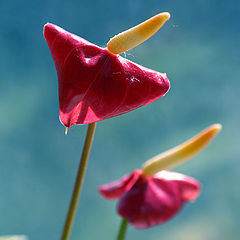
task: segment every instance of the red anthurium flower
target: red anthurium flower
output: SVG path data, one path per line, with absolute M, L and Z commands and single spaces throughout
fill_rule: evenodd
M 146 228 L 163 223 L 171 218 L 182 208 L 184 204 L 190 201 L 194 201 L 198 197 L 200 190 L 200 185 L 195 179 L 179 173 L 164 170 L 181 163 L 189 159 L 203 149 L 215 136 L 221 129 L 221 124 L 214 124 L 202 132 L 186 142 L 147 161 L 143 166 L 142 170 L 136 170 L 131 174 L 125 176 L 119 180 L 112 183 L 101 186 L 99 189 L 100 194 L 107 199 L 119 199 L 118 208 L 118 214 L 127 219 L 135 228 Z
M 68 128 L 75 124 L 87 124 L 123 114 L 150 103 L 156 100 L 165 94 L 169 88 L 169 82 L 165 73 L 160 73 L 150 69 L 143 67 L 109 51 L 108 48 L 101 48 L 87 41 L 80 37 L 70 33 L 55 25 L 49 23 L 44 26 L 44 36 L 47 42 L 53 57 L 57 71 L 59 82 L 60 121 Z
M 182 207 L 187 201 L 194 201 L 199 194 L 200 188 L 200 184 L 194 179 L 179 173 L 167 171 L 161 171 L 153 176 L 149 177 L 144 175 L 141 170 L 136 170 L 131 174 L 126 176 L 116 182 L 105 185 L 102 186 L 99 190 L 102 196 L 107 199 L 120 199 L 118 206 L 118 213 L 129 221 L 131 225 L 137 228 L 146 228 L 163 223 L 173 217 Z

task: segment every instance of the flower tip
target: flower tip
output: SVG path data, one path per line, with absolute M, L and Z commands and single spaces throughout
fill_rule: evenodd
M 52 24 L 48 22 L 44 25 L 44 28 L 49 26 L 50 25 Z
M 44 37 L 45 35 L 47 32 L 47 31 L 51 29 L 52 25 L 52 24 L 48 22 L 44 25 L 43 30 Z
M 70 127 L 66 127 L 65 131 L 65 135 L 67 135 L 69 128 Z
M 53 42 L 56 38 L 56 36 L 60 34 L 66 32 L 63 29 L 51 23 L 46 23 L 44 26 L 43 30 L 43 34 L 45 39 L 47 42 L 49 46 L 51 46 Z
M 44 26 L 43 30 L 43 34 L 45 39 L 47 42 L 51 41 L 54 37 L 52 33 L 53 33 L 54 27 L 54 25 L 50 23 L 46 23 Z
M 107 45 L 107 49 L 112 53 L 115 54 L 119 54 L 131 49 L 135 47 L 148 39 L 156 33 L 164 24 L 170 17 L 170 13 L 166 12 L 165 12 L 158 14 L 147 20 L 134 27 L 127 30 L 115 36 L 111 39 L 110 40 Z

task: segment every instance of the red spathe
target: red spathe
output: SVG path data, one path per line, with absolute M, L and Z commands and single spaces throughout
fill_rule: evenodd
M 186 202 L 195 200 L 199 194 L 200 190 L 200 184 L 194 179 L 179 173 L 168 171 L 162 171 L 151 177 L 146 177 L 143 175 L 141 170 L 136 170 L 131 174 L 125 176 L 121 179 L 112 183 L 101 186 L 99 189 L 100 194 L 107 199 L 119 199 L 118 212 L 121 216 L 125 218 L 136 228 L 146 228 L 161 224 L 170 219 L 179 211 Z
M 170 85 L 168 80 L 166 74 L 160 73 L 134 63 L 118 55 L 111 54 L 107 49 L 99 47 L 85 40 L 80 37 L 70 33 L 55 25 L 49 23 L 44 26 L 44 36 L 47 42 L 53 57 L 57 71 L 59 82 L 59 99 L 60 111 L 59 113 L 61 122 L 67 127 L 77 124 L 88 124 L 123 114 L 150 103 L 156 100 L 165 94 L 168 90 Z

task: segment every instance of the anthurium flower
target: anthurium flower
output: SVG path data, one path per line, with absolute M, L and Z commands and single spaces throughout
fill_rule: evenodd
M 100 194 L 107 199 L 119 199 L 118 208 L 119 215 L 126 219 L 136 228 L 146 228 L 161 224 L 172 218 L 183 206 L 186 202 L 193 201 L 198 197 L 200 190 L 200 185 L 198 181 L 185 175 L 175 172 L 163 170 L 163 165 L 165 169 L 167 169 L 172 166 L 180 163 L 190 158 L 204 148 L 217 133 L 221 128 L 220 124 L 215 124 L 188 141 L 162 154 L 157 156 L 144 164 L 142 170 L 138 169 L 118 180 L 112 183 L 101 186 L 99 189 Z M 167 165 L 166 159 L 168 159 L 169 165 Z
M 134 170 L 133 173 L 125 176 L 121 179 L 108 185 L 103 185 L 100 189 L 101 195 L 107 199 L 120 199 L 118 206 L 118 214 L 125 218 L 136 228 L 146 228 L 166 222 L 176 214 L 186 202 L 195 200 L 199 193 L 200 189 L 200 184 L 194 179 L 179 173 L 168 171 L 161 171 L 153 176 L 149 177 L 144 175 L 141 170 Z
M 54 60 L 57 71 L 59 83 L 59 99 L 60 111 L 59 109 L 60 121 L 68 128 L 75 124 L 87 124 L 123 114 L 148 104 L 156 100 L 165 94 L 169 88 L 169 82 L 165 73 L 160 73 L 132 62 L 122 57 L 118 54 L 131 48 L 139 44 L 148 38 L 156 32 L 170 16 L 168 13 L 159 14 L 139 25 L 127 31 L 123 34 L 119 34 L 109 41 L 107 48 L 101 48 L 80 37 L 73 34 L 51 23 L 46 24 L 44 28 L 44 36 L 47 42 Z

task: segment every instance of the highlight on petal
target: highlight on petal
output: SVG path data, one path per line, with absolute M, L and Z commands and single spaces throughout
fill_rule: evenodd
M 200 190 L 200 183 L 195 179 L 180 173 L 171 171 L 161 170 L 163 171 L 161 171 L 154 175 L 154 178 L 161 179 L 163 179 L 167 181 L 171 181 L 177 183 L 181 194 L 182 201 L 186 202 L 189 201 L 195 201 L 198 196 L 199 196 Z
M 170 17 L 170 15 L 167 11 L 162 13 L 158 14 L 138 25 L 115 36 L 111 39 L 110 40 L 107 45 L 107 49 L 112 53 L 115 54 L 119 54 L 131 49 L 135 47 L 148 39 L 157 32 Z
M 114 55 L 107 50 L 99 47 L 78 36 L 74 35 L 59 27 L 49 23 L 44 26 L 44 36 L 47 42 L 53 58 L 57 71 L 59 83 L 59 115 L 61 123 L 68 128 L 75 124 L 88 124 L 117 116 L 128 112 L 148 104 L 160 98 L 168 91 L 170 84 L 166 75 L 139 65 L 132 62 L 118 55 Z
M 149 160 L 144 164 L 142 168 L 143 174 L 147 176 L 151 176 L 162 170 L 171 168 L 176 166 L 189 159 L 205 148 L 221 129 L 223 127 L 219 124 L 214 124 L 203 131 L 194 137 L 182 144 L 170 150 L 160 154 Z

